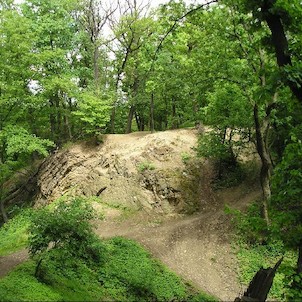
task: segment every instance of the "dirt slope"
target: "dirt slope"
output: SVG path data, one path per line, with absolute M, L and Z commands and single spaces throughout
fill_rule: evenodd
M 196 130 L 176 130 L 150 134 L 141 132 L 124 135 L 107 135 L 101 145 L 93 146 L 86 144 L 77 144 L 56 152 L 43 163 L 38 176 L 36 204 L 49 203 L 63 194 L 93 196 L 99 200 L 95 205 L 96 209 L 105 214 L 105 220 L 96 222 L 98 235 L 103 238 L 119 235 L 137 240 L 172 269 L 201 289 L 225 301 L 233 300 L 243 290 L 238 283 L 237 278 L 238 267 L 230 243 L 230 220 L 223 211 L 225 204 L 241 209 L 260 196 L 260 187 L 246 184 L 219 192 L 213 192 L 210 187 L 211 167 L 206 162 L 194 160 L 192 148 L 197 144 Z M 20 254 L 0 258 L 0 271 L 3 271 L 2 276 L 19 261 Z M 190 215 L 185 214 L 194 210 L 196 214 Z M 23 252 L 22 257 L 27 253 Z
M 169 217 L 157 214 L 148 214 L 141 212 L 130 218 L 123 219 L 123 213 L 120 211 L 120 218 L 116 211 L 112 217 L 110 211 L 105 221 L 98 223 L 97 233 L 103 238 L 115 236 L 124 236 L 136 240 L 145 246 L 154 256 L 158 258 L 174 271 L 179 274 L 199 288 L 217 297 L 223 301 L 233 301 L 244 289 L 238 282 L 238 266 L 230 244 L 231 240 L 231 235 L 230 218 L 224 212 L 224 207 L 225 203 L 235 208 L 241 208 L 251 201 L 259 198 L 260 192 L 258 187 L 249 187 L 248 190 L 244 184 L 236 188 L 226 190 L 217 195 L 214 201 L 207 205 L 204 210 L 193 215 L 174 215 Z
M 195 202 L 199 195 L 198 180 L 192 186 L 192 180 L 200 178 L 199 163 L 193 163 L 189 169 L 184 163 L 184 156 L 187 160 L 195 155 L 192 149 L 196 144 L 197 139 L 195 130 L 176 130 L 151 134 L 144 132 L 139 132 L 126 135 L 110 135 L 104 136 L 104 142 L 98 146 L 93 146 L 85 144 L 77 144 L 55 153 L 45 162 L 40 170 L 38 181 L 39 192 L 37 198 L 37 203 L 48 203 L 65 194 L 73 195 L 100 196 L 103 202 L 115 203 L 134 208 L 142 208 L 146 210 L 156 209 L 165 213 L 174 211 L 175 207 L 179 209 Z

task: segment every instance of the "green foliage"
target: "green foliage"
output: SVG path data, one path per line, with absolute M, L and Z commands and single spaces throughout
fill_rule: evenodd
M 294 275 L 297 258 L 297 253 L 286 246 L 279 236 L 274 235 L 273 225 L 268 228 L 264 220 L 261 216 L 260 204 L 258 202 L 251 204 L 245 214 L 237 210 L 226 208 L 226 212 L 231 215 L 237 231 L 236 246 L 237 259 L 239 260 L 240 270 L 239 276 L 240 280 L 243 284 L 248 285 L 257 271 L 262 267 L 273 267 L 280 258 L 284 257 L 283 261 L 276 274 L 273 285 L 270 292 L 269 298 L 281 301 L 287 301 L 291 299 L 298 300 L 298 287 L 292 288 L 292 276 L 296 276 Z
M 0 243 L 1 241 L 0 250 L 0 256 L 6 255 L 16 251 L 27 246 L 28 235 L 27 233 L 31 218 L 32 214 L 32 209 L 23 209 L 23 210 L 6 223 L 0 228 Z
M 252 107 L 247 98 L 244 94 L 241 87 L 237 84 L 225 82 L 217 82 L 214 88 L 214 92 L 209 92 L 207 96 L 208 100 L 208 105 L 203 108 L 203 113 L 205 124 L 212 125 L 216 127 L 225 128 L 229 128 L 233 129 L 238 128 L 250 128 L 253 122 L 252 119 Z
M 177 276 L 168 270 L 161 264 L 152 258 L 143 248 L 133 241 L 122 238 L 115 238 L 104 242 L 104 251 L 103 256 L 105 261 L 101 264 L 96 262 L 94 266 L 87 264 L 86 260 L 67 256 L 59 249 L 52 249 L 45 260 L 43 266 L 43 274 L 38 281 L 34 276 L 36 264 L 32 261 L 22 264 L 7 276 L 0 280 L 0 301 L 104 301 L 108 300 L 121 301 L 215 301 L 212 297 L 196 291 L 190 286 L 186 284 Z
M 273 176 L 272 189 L 273 194 L 270 202 L 272 221 L 272 231 L 275 237 L 282 239 L 285 245 L 296 250 L 301 248 L 302 225 L 301 220 L 302 214 L 301 191 L 302 181 L 302 167 L 301 163 L 302 159 L 302 143 L 300 139 L 301 127 L 297 127 L 292 133 L 291 142 L 286 145 L 282 160 L 275 169 L 275 172 Z M 291 300 L 299 300 L 302 298 L 301 291 L 301 276 L 296 272 L 287 276 L 288 283 L 287 294 L 287 298 Z
M 33 276 L 34 268 L 35 265 L 34 262 L 28 262 L 23 264 L 18 267 L 6 277 L 0 280 L 0 300 L 3 301 L 59 301 L 62 299 L 61 295 L 47 285 L 40 282 Z
M 38 138 L 34 135 L 29 133 L 26 129 L 17 126 L 7 125 L 0 133 L 0 139 L 1 145 L 7 147 L 1 152 L 5 153 L 5 157 L 9 160 L 11 160 L 16 156 L 26 156 L 31 155 L 34 151 L 43 156 L 48 156 L 47 148 L 55 146 L 50 140 Z
M 278 260 L 283 256 L 284 259 L 275 276 L 273 285 L 270 291 L 268 300 L 288 301 L 288 288 L 289 280 L 288 276 L 292 275 L 294 271 L 293 267 L 294 267 L 296 260 L 296 255 L 291 251 L 285 252 L 284 246 L 281 241 L 273 241 L 265 245 L 252 245 L 240 244 L 237 253 L 237 258 L 239 261 L 240 269 L 239 276 L 242 283 L 247 286 L 257 271 L 262 267 L 266 268 L 269 267 L 273 267 Z
M 293 141 L 287 145 L 281 163 L 276 167 L 273 179 L 273 193 L 271 203 L 272 211 L 273 209 L 274 224 L 276 235 L 281 237 L 290 247 L 296 247 L 300 244 L 302 233 L 302 226 L 301 222 L 302 208 L 301 198 L 302 190 L 302 142 L 293 136 Z
M 192 157 L 189 153 L 185 152 L 182 152 L 181 155 L 182 162 L 185 164 L 189 162 Z
M 230 155 L 230 146 L 228 146 L 228 142 L 224 143 L 220 132 L 218 128 L 217 131 L 212 131 L 203 135 L 199 136 L 198 141 L 197 152 L 198 156 L 209 158 L 217 160 L 218 159 L 226 159 L 231 156 Z
M 245 213 L 238 210 L 232 209 L 228 207 L 225 208 L 225 212 L 231 216 L 233 224 L 236 228 L 237 234 L 243 242 L 251 245 L 266 242 L 268 238 L 268 229 L 265 220 L 261 216 L 261 207 L 260 202 L 255 202 L 250 205 Z
M 219 189 L 220 188 L 231 187 L 239 184 L 246 178 L 247 165 L 239 162 L 237 158 L 242 147 L 242 141 L 239 142 L 231 140 L 233 135 L 232 131 L 227 134 L 227 130 L 215 129 L 208 133 L 199 136 L 198 140 L 198 144 L 196 150 L 198 156 L 208 158 L 212 160 L 214 164 L 216 176 L 215 175 L 214 184 L 215 188 Z M 226 138 L 228 134 L 229 138 Z
M 139 172 L 143 172 L 149 170 L 153 170 L 155 169 L 155 165 L 152 163 L 148 161 L 142 161 L 144 162 L 140 162 L 137 166 L 137 168 Z
M 35 264 L 33 261 L 29 261 L 19 266 L 7 276 L 0 280 L 0 300 L 3 301 L 100 301 L 102 296 L 102 292 L 97 278 L 97 274 L 88 267 L 82 261 L 65 258 L 66 263 L 63 268 L 56 258 L 47 262 L 47 266 L 44 268 L 44 272 L 48 274 L 43 283 L 34 277 L 35 268 Z
M 60 200 L 54 209 L 45 208 L 41 209 L 34 214 L 30 228 L 29 243 L 29 250 L 32 256 L 33 257 L 37 255 L 42 259 L 46 257 L 51 257 L 47 254 L 52 250 L 60 250 L 64 257 L 78 257 L 85 260 L 94 262 L 101 261 L 101 253 L 102 247 L 98 242 L 96 235 L 92 232 L 92 227 L 90 220 L 94 218 L 94 212 L 92 206 L 82 198 L 76 198 L 69 201 Z
M 30 134 L 27 130 L 21 127 L 17 126 L 8 125 L 0 131 L 0 201 L 5 195 L 4 186 L 4 182 L 8 180 L 16 170 L 21 168 L 25 166 L 28 162 L 30 160 L 30 156 L 34 153 L 40 154 L 42 156 L 46 156 L 48 153 L 48 148 L 52 147 L 53 143 L 49 140 L 39 138 L 34 135 Z
M 110 119 L 110 114 L 113 102 L 115 97 L 114 94 L 106 93 L 101 94 L 101 93 L 97 94 L 89 91 L 86 91 L 81 94 L 77 110 L 74 113 L 75 116 L 79 117 L 82 122 L 85 124 L 84 131 L 89 134 L 98 134 L 107 127 L 106 126 Z
M 302 273 L 298 274 L 295 272 L 290 272 L 292 273 L 287 276 L 290 276 L 290 278 L 287 277 L 288 284 L 286 293 L 286 297 L 288 301 L 301 301 L 302 297 Z

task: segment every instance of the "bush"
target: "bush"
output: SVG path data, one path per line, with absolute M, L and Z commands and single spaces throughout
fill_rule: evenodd
M 44 208 L 37 211 L 33 216 L 32 222 L 30 226 L 29 245 L 29 249 L 31 256 L 37 260 L 37 273 L 42 260 L 47 258 L 48 253 L 52 250 L 57 250 L 61 251 L 56 255 L 61 255 L 65 259 L 76 257 L 92 263 L 99 263 L 102 258 L 101 256 L 103 248 L 97 237 L 93 232 L 92 226 L 90 220 L 95 217 L 95 213 L 90 203 L 80 198 L 76 198 L 69 201 L 60 200 L 55 208 Z
M 237 256 L 240 268 L 240 275 L 239 273 L 240 282 L 247 286 L 257 271 L 261 268 L 273 267 L 278 260 L 283 256 L 284 259 L 275 276 L 273 284 L 269 295 L 269 299 L 275 299 L 278 301 L 286 301 L 294 297 L 297 298 L 296 293 L 290 289 L 291 277 L 293 275 L 295 263 L 297 258 L 296 253 L 286 248 L 283 241 L 272 235 L 271 228 L 268 228 L 264 220 L 261 216 L 260 203 L 252 203 L 249 207 L 246 213 L 227 208 L 226 212 L 233 215 L 233 219 L 237 232 L 237 240 L 236 244 L 237 250 Z
M 153 170 L 155 169 L 155 165 L 154 164 L 147 161 L 146 161 L 139 163 L 137 167 L 139 171 L 139 172 L 143 172 L 147 170 Z
M 20 266 L 0 281 L 0 301 L 126 301 L 193 301 L 198 302 L 215 300 L 213 298 L 199 292 L 186 283 L 179 277 L 167 269 L 155 259 L 138 244 L 131 240 L 118 237 L 103 242 L 106 252 L 103 256 L 106 260 L 100 265 L 96 263 L 92 267 L 83 259 L 72 257 L 66 257 L 65 250 L 58 249 L 52 249 L 45 255 L 43 268 L 38 279 L 34 277 L 36 263 L 32 260 Z
M 226 207 L 224 211 L 232 216 L 232 221 L 236 229 L 237 234 L 242 242 L 249 244 L 257 244 L 262 243 L 267 241 L 268 237 L 268 230 L 267 225 L 265 221 L 261 216 L 261 206 L 259 202 L 253 202 L 248 208 L 246 214 L 238 210 L 233 209 Z

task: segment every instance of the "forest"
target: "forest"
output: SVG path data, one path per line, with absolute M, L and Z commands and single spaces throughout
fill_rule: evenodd
M 18 170 L 28 166 L 69 142 L 91 139 L 99 144 L 100 134 L 121 134 L 142 131 L 154 132 L 191 127 L 202 129 L 197 148 L 198 155 L 217 162 L 218 179 L 224 177 L 225 172 L 237 168 L 239 164 L 239 153 L 251 143 L 255 146 L 261 165 L 259 180 L 262 190 L 262 198 L 257 204 L 257 217 L 250 216 L 246 231 L 250 243 L 272 247 L 274 242 L 281 244 L 283 253 L 291 250 L 295 255 L 295 263 L 288 271 L 286 278 L 287 288 L 286 300 L 302 299 L 302 69 L 302 5 L 300 0 L 210 0 L 195 4 L 172 0 L 156 7 L 138 0 L 111 1 L 85 0 L 25 0 L 18 4 L 11 0 L 0 0 L 0 193 L 1 222 L 4 226 L 10 218 L 6 185 Z

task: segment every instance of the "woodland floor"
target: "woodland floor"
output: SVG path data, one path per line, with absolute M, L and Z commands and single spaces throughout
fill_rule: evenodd
M 164 263 L 172 270 L 180 275 L 186 280 L 192 283 L 198 288 L 215 296 L 224 301 L 231 301 L 245 290 L 238 282 L 238 266 L 234 255 L 234 251 L 230 244 L 232 235 L 230 217 L 224 213 L 225 203 L 233 208 L 242 209 L 249 203 L 260 197 L 260 188 L 256 185 L 244 183 L 236 187 L 217 192 L 207 201 L 203 201 L 200 211 L 192 215 L 183 215 L 175 213 L 164 214 L 144 209 L 127 212 L 122 208 L 106 207 L 102 209 L 105 213 L 105 219 L 101 221 L 96 221 L 96 232 L 102 238 L 109 238 L 115 236 L 122 236 L 136 240 L 148 249 L 153 255 Z M 141 133 L 127 135 L 112 135 L 103 148 L 108 157 L 113 149 L 120 156 L 124 155 L 132 161 L 142 144 L 148 144 L 146 135 Z M 172 136 L 177 137 L 176 143 L 171 141 L 170 146 L 182 148 L 187 147 L 191 143 L 187 140 L 192 140 L 192 146 L 196 141 L 196 136 L 184 130 L 169 132 L 160 132 L 158 136 L 150 135 L 156 145 L 162 141 L 169 142 Z M 28 258 L 28 254 L 25 249 L 16 253 L 0 258 L 0 277 L 4 276 L 14 267 Z M 85 156 L 91 158 L 92 151 L 72 148 L 80 160 Z M 180 150 L 177 150 L 178 158 L 158 162 L 162 165 L 171 165 L 177 161 L 181 161 Z M 116 188 L 113 183 L 112 190 L 123 191 L 121 186 Z M 129 158 L 128 146 L 134 151 Z M 164 156 L 173 154 L 169 149 Z M 130 163 L 126 162 L 126 167 Z

